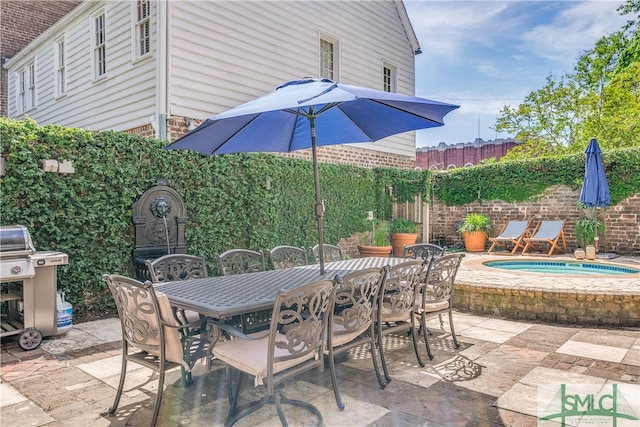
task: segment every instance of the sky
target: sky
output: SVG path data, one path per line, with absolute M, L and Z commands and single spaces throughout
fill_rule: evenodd
M 478 137 L 487 140 L 514 136 L 493 130 L 499 112 L 505 104 L 517 107 L 529 93 L 543 87 L 549 74 L 559 77 L 566 73 L 571 73 L 581 53 L 594 47 L 596 40 L 621 28 L 627 19 L 615 10 L 625 0 L 589 1 L 519 1 L 452 0 L 446 1 L 416 0 L 403 0 L 423 53 L 416 56 L 416 96 L 457 104 L 461 107 L 444 117 L 445 126 L 418 131 L 416 145 L 420 147 L 437 146 L 441 141 L 449 144 L 472 142 Z

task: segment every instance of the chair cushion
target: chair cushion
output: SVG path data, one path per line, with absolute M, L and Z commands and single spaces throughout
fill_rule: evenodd
M 448 300 L 439 300 L 431 299 L 427 297 L 424 307 L 422 305 L 422 294 L 419 294 L 415 304 L 415 312 L 423 312 L 421 311 L 429 312 L 435 312 L 444 310 L 448 309 L 450 305 Z
M 362 327 L 355 329 L 347 331 L 344 325 L 339 323 L 333 322 L 332 327 L 332 343 L 333 347 L 335 347 L 351 342 L 369 328 L 369 324 L 366 324 Z M 325 336 L 325 348 L 327 348 L 327 339 Z
M 190 310 L 184 310 L 185 315 L 188 322 L 189 323 L 200 321 L 200 315 L 198 312 Z
M 181 364 L 189 371 L 190 369 L 188 365 L 184 360 L 183 348 L 181 338 L 178 329 L 164 326 L 165 344 L 165 358 L 170 361 Z M 160 311 L 160 315 L 163 321 L 168 324 L 174 326 L 178 326 L 178 325 L 170 305 L 168 297 L 163 292 L 156 292 L 156 295 Z
M 213 355 L 221 361 L 241 371 L 255 376 L 254 383 L 256 387 L 264 384 L 264 379 L 267 375 L 269 335 L 264 335 L 263 331 L 249 336 L 261 338 L 251 340 L 239 338 L 217 342 L 212 349 Z M 307 360 L 312 359 L 316 356 L 315 351 L 300 357 L 294 357 L 285 361 L 274 363 L 274 374 L 295 366 Z M 287 349 L 275 347 L 275 357 L 290 356 L 291 354 Z M 285 336 L 279 333 L 276 336 L 276 341 L 286 342 Z

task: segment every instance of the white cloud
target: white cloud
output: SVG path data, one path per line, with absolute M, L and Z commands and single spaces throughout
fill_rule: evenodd
M 493 126 L 499 112 L 504 105 L 517 106 L 527 94 L 542 87 L 549 73 L 557 75 L 572 71 L 577 59 L 582 52 L 593 47 L 598 39 L 621 28 L 627 19 L 619 15 L 615 8 L 625 0 L 599 1 L 549 1 L 545 0 L 527 1 L 493 1 L 453 0 L 445 1 L 403 0 L 424 53 L 416 57 L 416 95 L 458 104 L 462 107 L 445 117 L 445 126 L 418 132 L 419 145 L 432 145 L 443 141 L 449 143 L 472 141 L 478 136 L 485 139 L 509 136 L 496 134 L 488 128 Z
M 426 1 L 406 0 L 405 4 L 411 18 L 412 25 L 419 39 L 423 52 L 432 60 L 458 61 L 463 59 L 459 56 L 472 43 L 489 44 L 493 43 L 492 30 L 499 20 L 499 16 L 508 6 L 507 2 L 447 1 Z
M 621 28 L 626 21 L 626 17 L 621 17 L 616 10 L 620 2 L 608 1 L 587 1 L 583 2 L 571 2 L 569 7 L 562 11 L 550 22 L 539 25 L 524 33 L 521 38 L 524 49 L 529 51 L 534 55 L 567 65 L 571 68 L 580 54 L 586 50 L 592 48 L 597 40 Z

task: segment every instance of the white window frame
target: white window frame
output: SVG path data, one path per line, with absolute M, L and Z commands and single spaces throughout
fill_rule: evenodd
M 135 60 L 141 59 L 150 55 L 151 51 L 151 10 L 152 4 L 151 0 L 137 0 L 132 3 L 132 15 L 133 27 L 132 31 L 134 59 Z
M 28 81 L 29 83 L 27 89 L 27 96 L 28 106 L 27 110 L 33 109 L 37 106 L 36 89 L 36 67 L 35 62 L 32 62 L 27 65 L 28 73 Z
M 320 34 L 318 43 L 319 53 L 319 72 L 318 74 L 320 78 L 327 78 L 335 81 L 339 81 L 339 44 L 336 38 L 328 36 L 325 34 Z M 329 52 L 328 46 L 332 48 L 332 52 Z
M 54 46 L 54 50 L 55 74 L 54 78 L 55 84 L 55 95 L 57 98 L 67 95 L 67 81 L 66 58 L 66 41 L 64 37 L 56 40 Z
M 384 61 L 383 66 L 383 90 L 388 92 L 397 93 L 397 67 L 390 64 Z
M 17 91 L 16 102 L 16 109 L 18 114 L 22 114 L 27 110 L 26 99 L 27 74 L 26 67 L 17 72 L 16 77 L 16 87 Z
M 19 115 L 27 112 L 37 106 L 36 89 L 36 69 L 35 60 L 31 60 L 16 73 L 16 110 Z
M 91 16 L 91 35 L 93 54 L 93 77 L 95 81 L 107 77 L 107 62 L 106 41 L 107 37 L 106 24 L 106 14 L 103 10 Z

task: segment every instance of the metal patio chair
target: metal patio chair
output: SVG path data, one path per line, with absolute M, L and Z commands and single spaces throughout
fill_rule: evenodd
M 452 308 L 452 300 L 455 278 L 463 257 L 465 253 L 455 253 L 436 258 L 432 258 L 429 264 L 417 294 L 414 310 L 414 315 L 419 322 L 429 359 L 433 359 L 428 338 L 429 333 L 427 328 L 426 321 L 431 318 L 437 316 L 439 317 L 441 329 L 443 329 L 442 314 L 448 314 L 451 334 L 455 347 L 459 349 L 459 343 L 456 336 L 453 323 Z
M 339 409 L 343 410 L 344 406 L 338 389 L 335 358 L 357 346 L 368 345 L 372 358 L 374 370 L 380 383 L 382 383 L 376 357 L 374 357 L 376 343 L 375 338 L 374 324 L 379 293 L 387 268 L 368 268 L 336 278 L 337 285 L 334 311 L 328 328 L 327 341 L 324 351 L 329 360 L 331 376 L 336 402 Z
M 106 274 L 102 276 L 113 296 L 118 312 L 122 330 L 122 361 L 120 379 L 114 402 L 107 412 L 115 415 L 124 387 L 128 362 L 140 364 L 158 373 L 158 385 L 152 418 L 150 425 L 155 426 L 161 404 L 166 370 L 179 366 L 181 367 L 183 381 L 185 385 L 192 383 L 191 370 L 198 359 L 206 357 L 209 353 L 209 344 L 207 340 L 179 332 L 184 328 L 190 326 L 196 327 L 200 324 L 188 325 L 180 325 L 174 315 L 166 295 L 155 291 L 150 281 L 142 283 L 134 279 L 123 276 Z
M 300 400 L 285 398 L 277 385 L 288 379 L 308 370 L 315 368 L 322 370 L 324 362 L 322 352 L 327 326 L 335 295 L 335 282 L 331 280 L 323 280 L 298 287 L 289 291 L 282 290 L 277 294 L 269 331 L 247 335 L 225 323 L 211 321 L 233 339 L 215 341 L 211 348 L 211 357 L 226 366 L 228 396 L 230 407 L 225 422 L 225 426 L 231 426 L 240 419 L 254 412 L 268 403 L 274 403 L 282 425 L 288 425 L 281 404 L 289 404 L 305 408 L 317 417 L 319 427 L 323 423 L 322 416 L 318 409 L 309 403 Z M 258 401 L 238 405 L 238 398 L 243 373 L 253 377 L 255 386 L 264 386 L 265 395 Z
M 341 261 L 344 260 L 343 252 L 341 247 L 337 245 L 323 244 L 324 256 L 324 261 L 327 262 Z M 319 263 L 319 245 L 315 245 L 311 250 L 315 261 L 315 263 Z
M 269 256 L 273 269 L 280 269 L 308 265 L 307 253 L 304 247 L 298 247 L 283 245 L 274 248 L 269 251 Z
M 406 246 L 403 249 L 402 258 L 421 259 L 426 262 L 429 258 L 438 257 L 445 255 L 448 246 L 440 246 L 435 244 L 429 243 L 425 244 L 418 244 Z M 443 323 L 441 316 L 440 318 L 440 322 Z
M 425 268 L 425 263 L 421 260 L 411 260 L 388 268 L 379 294 L 377 314 L 375 324 L 375 332 L 378 350 L 384 375 L 384 381 L 378 371 L 377 376 L 381 388 L 385 387 L 391 380 L 389 375 L 385 358 L 383 340 L 384 336 L 402 331 L 407 331 L 411 333 L 414 349 L 419 365 L 425 366 L 419 352 L 417 343 L 418 337 L 414 322 L 414 314 L 416 294 Z
M 182 281 L 192 279 L 208 277 L 206 262 L 205 257 L 186 254 L 169 254 L 160 257 L 154 260 L 146 260 L 145 263 L 148 269 L 150 278 L 153 283 L 159 283 L 171 281 Z M 200 314 L 194 311 L 190 310 L 175 309 L 176 315 L 182 324 L 189 324 L 200 320 Z
M 216 256 L 220 274 L 224 276 L 262 271 L 266 270 L 264 254 L 261 252 L 245 249 L 232 249 Z
M 443 256 L 446 252 L 447 248 L 446 246 L 442 247 L 438 245 L 430 243 L 424 243 L 422 244 L 406 245 L 403 247 L 402 258 L 419 259 L 426 260 L 429 256 L 434 257 L 439 256 Z

